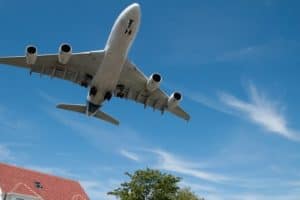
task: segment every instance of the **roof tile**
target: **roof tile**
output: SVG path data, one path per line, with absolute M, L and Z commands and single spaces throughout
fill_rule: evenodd
M 71 180 L 30 170 L 14 166 L 11 166 L 0 162 L 0 187 L 4 193 L 16 193 L 38 197 L 44 200 L 89 200 L 88 196 L 78 182 Z

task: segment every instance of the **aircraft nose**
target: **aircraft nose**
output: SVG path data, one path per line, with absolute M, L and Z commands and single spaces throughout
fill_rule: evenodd
M 128 11 L 134 15 L 136 16 L 140 16 L 140 11 L 141 13 L 140 6 L 138 3 L 134 3 L 132 4 L 128 7 Z
M 140 5 L 138 3 L 134 3 L 130 6 L 132 10 L 135 10 L 140 11 Z

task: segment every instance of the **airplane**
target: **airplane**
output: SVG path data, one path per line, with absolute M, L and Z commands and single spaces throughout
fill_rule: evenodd
M 30 70 L 30 74 L 37 73 L 70 81 L 88 89 L 86 104 L 57 104 L 57 108 L 84 114 L 95 117 L 115 125 L 119 125 L 119 121 L 100 110 L 104 102 L 109 100 L 113 97 L 123 98 L 133 100 L 142 104 L 146 107 L 151 107 L 155 110 L 160 110 L 162 115 L 166 110 L 187 121 L 190 121 L 190 115 L 181 108 L 179 104 L 182 99 L 182 94 L 176 91 L 169 96 L 159 88 L 163 77 L 158 73 L 153 73 L 148 77 L 143 74 L 135 64 L 128 59 L 127 55 L 136 36 L 139 29 L 141 17 L 141 11 L 139 3 L 133 3 L 123 10 L 116 20 L 113 26 L 104 49 L 93 51 L 73 53 L 71 45 L 63 42 L 60 46 L 57 54 L 52 54 L 38 55 L 37 46 L 30 45 L 25 48 L 25 56 L 5 57 L 0 58 L 0 64 L 8 65 L 26 68 Z

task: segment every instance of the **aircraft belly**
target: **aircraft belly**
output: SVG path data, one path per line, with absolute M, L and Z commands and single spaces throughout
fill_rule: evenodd
M 134 31 L 130 34 L 125 32 L 127 25 L 127 15 L 125 15 L 119 19 L 118 19 L 112 30 L 105 48 L 105 55 L 100 67 L 98 71 L 92 80 L 91 87 L 95 87 L 97 90 L 96 94 L 88 97 L 88 101 L 92 102 L 92 103 L 97 105 L 101 105 L 104 100 L 111 98 L 111 95 L 115 89 L 119 79 L 124 63 L 127 58 L 127 54 L 130 48 L 132 42 L 136 33 Z
M 115 88 L 119 79 L 122 68 L 125 61 L 126 60 L 122 57 L 118 56 L 107 56 L 104 60 L 94 78 L 91 86 L 95 86 L 98 90 L 97 95 L 89 100 L 95 104 L 100 104 L 103 102 L 105 93 L 114 91 Z

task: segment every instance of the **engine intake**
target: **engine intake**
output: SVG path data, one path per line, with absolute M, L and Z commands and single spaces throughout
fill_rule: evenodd
M 177 92 L 175 92 L 169 97 L 168 102 L 168 108 L 173 108 L 177 106 L 180 102 L 182 100 L 182 96 L 181 93 Z
M 151 75 L 148 79 L 146 87 L 148 91 L 152 92 L 159 88 L 160 84 L 162 80 L 162 78 L 160 74 L 156 73 L 155 73 Z
M 69 44 L 63 43 L 65 44 L 61 44 L 59 48 L 59 50 L 58 59 L 59 63 L 63 64 L 67 64 L 70 59 L 72 55 L 72 48 Z
M 25 52 L 26 62 L 28 65 L 32 65 L 36 63 L 37 57 L 37 48 L 35 46 L 29 45 L 28 47 L 27 45 Z

